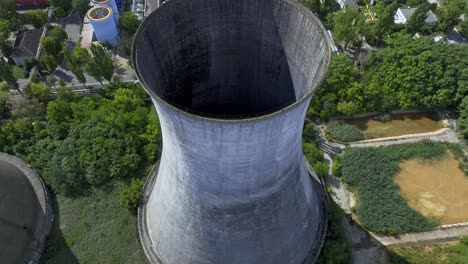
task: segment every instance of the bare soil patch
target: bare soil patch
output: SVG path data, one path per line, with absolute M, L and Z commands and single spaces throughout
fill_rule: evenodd
M 438 123 L 439 119 L 435 114 L 425 114 L 417 113 L 419 114 L 397 115 L 393 115 L 391 121 L 382 121 L 376 120 L 372 117 L 348 120 L 345 122 L 355 125 L 361 129 L 365 139 L 399 136 L 403 135 L 425 133 L 437 131 L 443 127 Z
M 399 185 L 401 194 L 407 199 L 409 205 L 428 217 L 432 217 L 438 220 L 443 224 L 451 224 L 464 222 L 468 222 L 468 179 L 458 167 L 459 162 L 454 157 L 450 151 L 445 159 L 434 161 L 423 161 L 419 159 L 412 159 L 405 161 L 400 164 L 400 171 L 394 178 L 395 182 Z

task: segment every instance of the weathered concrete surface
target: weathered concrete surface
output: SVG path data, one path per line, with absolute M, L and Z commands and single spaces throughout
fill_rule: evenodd
M 141 81 L 152 98 L 159 115 L 164 143 L 157 179 L 146 206 L 147 227 L 154 251 L 160 263 L 174 264 L 195 263 L 298 263 L 314 261 L 317 246 L 323 238 L 317 239 L 319 226 L 323 219 L 321 199 L 312 183 L 303 160 L 301 141 L 303 121 L 311 95 L 324 77 L 329 60 L 329 51 L 327 35 L 317 18 L 295 1 L 278 0 L 240 1 L 218 0 L 171 0 L 158 9 L 144 21 L 135 38 L 133 54 L 134 64 Z
M 38 263 L 45 245 L 45 241 L 51 226 L 52 211 L 46 188 L 39 176 L 34 170 L 21 160 L 8 154 L 0 153 L 0 263 Z

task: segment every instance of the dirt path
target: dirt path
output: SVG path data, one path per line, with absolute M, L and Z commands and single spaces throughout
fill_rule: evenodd
M 414 134 L 392 137 L 374 139 L 366 140 L 355 142 L 349 144 L 350 147 L 374 147 L 394 145 L 403 144 L 414 143 L 419 142 L 425 140 L 430 140 L 436 142 L 447 142 L 458 143 L 459 140 L 456 134 L 452 128 L 444 128 L 437 131 L 428 133 Z

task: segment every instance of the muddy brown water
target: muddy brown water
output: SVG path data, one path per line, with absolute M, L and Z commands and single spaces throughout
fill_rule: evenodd
M 434 161 L 424 161 L 417 159 L 413 159 L 405 161 L 400 164 L 400 171 L 394 178 L 395 182 L 400 186 L 400 192 L 405 197 L 410 205 L 424 215 L 439 220 L 441 224 L 452 224 L 464 222 L 468 222 L 468 179 L 458 167 L 458 162 L 450 152 L 445 159 Z
M 399 136 L 403 135 L 424 133 L 437 131 L 443 127 L 438 123 L 439 119 L 435 114 L 425 114 L 417 113 L 419 114 L 397 115 L 393 115 L 391 121 L 382 121 L 376 120 L 372 117 L 347 120 L 348 123 L 356 125 L 361 129 L 366 139 L 380 138 L 385 137 Z

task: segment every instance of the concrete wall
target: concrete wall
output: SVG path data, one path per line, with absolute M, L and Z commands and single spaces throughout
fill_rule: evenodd
M 39 263 L 40 258 L 45 246 L 46 238 L 50 231 L 53 219 L 53 214 L 49 196 L 45 185 L 40 177 L 33 169 L 20 159 L 4 153 L 0 153 L 0 166 L 2 170 L 0 174 L 3 189 L 8 187 L 8 190 L 4 189 L 1 193 L 3 199 L 0 203 L 0 213 L 5 213 L 0 215 L 0 221 L 3 226 L 6 223 L 10 222 L 10 226 L 14 224 L 18 225 L 19 230 L 17 230 L 9 236 L 8 232 L 1 234 L 5 237 L 0 237 L 2 246 L 0 250 L 0 262 L 7 263 Z M 10 259 L 15 256 L 21 259 Z M 12 179 L 13 175 L 17 179 Z
M 135 38 L 133 54 L 134 64 L 140 79 L 152 97 L 160 119 L 163 138 L 163 149 L 156 183 L 146 206 L 147 227 L 158 262 L 170 264 L 197 263 L 299 263 L 313 259 L 309 252 L 316 252 L 318 226 L 323 219 L 322 206 L 304 164 L 301 143 L 304 118 L 312 93 L 323 79 L 330 58 L 327 35 L 320 23 L 310 12 L 295 1 L 265 0 L 254 1 L 204 0 L 171 0 L 158 9 L 144 21 Z

